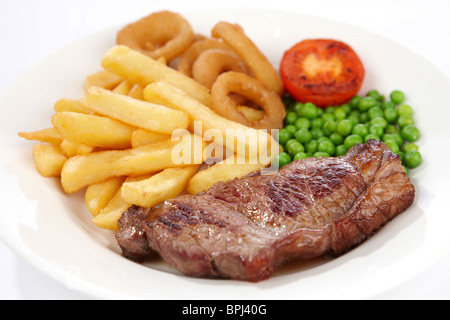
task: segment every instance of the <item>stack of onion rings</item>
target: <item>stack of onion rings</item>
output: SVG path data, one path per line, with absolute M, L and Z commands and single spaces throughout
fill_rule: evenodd
M 279 95 L 274 91 L 269 89 L 262 83 L 258 80 L 243 73 L 230 71 L 220 75 L 214 83 L 211 90 L 212 108 L 217 114 L 250 127 L 269 130 L 274 129 L 281 129 L 283 126 L 283 121 L 286 114 L 284 105 Z M 237 110 L 237 105 L 230 96 L 230 93 L 239 94 L 256 103 L 265 112 L 258 121 L 250 121 L 244 114 Z
M 118 32 L 116 42 L 120 45 L 125 45 L 133 49 L 145 54 L 154 59 L 162 57 L 169 61 L 180 55 L 194 40 L 194 35 L 193 30 L 188 21 L 179 14 L 168 11 L 163 11 L 154 13 L 128 25 Z
M 269 89 L 274 91 L 281 96 L 284 92 L 284 86 L 277 72 L 265 56 L 252 41 L 249 37 L 247 37 L 240 26 L 234 25 L 227 22 L 219 22 L 212 28 L 212 36 L 221 39 L 231 47 L 244 61 L 251 69 L 256 79 L 262 82 Z
M 210 89 L 220 74 L 229 71 L 234 71 L 249 74 L 247 67 L 238 56 L 231 52 L 220 49 L 208 49 L 200 54 L 192 66 L 192 77 L 198 82 Z
M 284 86 L 277 72 L 266 57 L 245 33 L 239 25 L 232 24 L 225 22 L 220 22 L 213 26 L 210 37 L 193 33 L 192 27 L 181 15 L 168 11 L 160 11 L 152 14 L 126 26 L 117 35 L 117 43 L 128 46 L 168 65 L 196 81 L 211 90 L 211 108 L 221 116 L 253 128 L 270 130 L 282 128 L 286 111 L 280 96 L 284 93 Z
M 192 77 L 192 67 L 199 55 L 205 51 L 211 49 L 217 49 L 224 50 L 229 52 L 233 52 L 231 48 L 227 44 L 222 41 L 218 39 L 212 38 L 203 38 L 205 39 L 200 39 L 192 43 L 181 55 L 177 66 L 177 70 L 181 72 L 190 77 Z

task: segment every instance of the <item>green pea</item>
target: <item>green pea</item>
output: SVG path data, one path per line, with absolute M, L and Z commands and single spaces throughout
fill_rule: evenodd
M 311 128 L 322 128 L 322 127 L 324 123 L 324 122 L 323 118 L 319 117 L 321 118 L 315 118 L 311 120 Z
M 318 146 L 318 152 L 324 152 L 330 155 L 331 156 L 335 154 L 335 145 L 330 141 L 322 141 L 324 142 L 320 142 Z
M 361 136 L 363 138 L 367 135 L 369 134 L 369 129 L 366 125 L 362 124 L 356 124 L 353 128 L 352 130 L 352 134 Z
M 296 154 L 295 155 L 293 160 L 297 160 L 304 159 L 308 158 L 308 154 L 304 152 L 300 152 Z
M 377 106 L 379 102 L 375 99 L 372 97 L 368 96 L 361 99 L 358 105 L 360 111 L 365 112 L 363 111 L 367 111 L 371 108 Z
M 376 106 L 368 110 L 369 117 L 371 120 L 379 117 L 383 117 L 384 116 L 383 111 L 380 107 Z
M 353 123 L 351 120 L 347 119 L 344 119 L 340 121 L 337 126 L 337 132 L 343 136 L 345 136 L 349 135 L 352 131 L 353 127 Z
M 401 166 L 404 168 L 406 174 L 408 175 L 408 170 L 406 166 L 404 165 Z
M 341 145 L 336 146 L 335 155 L 337 156 L 341 156 L 346 154 L 348 150 L 347 149 L 345 145 L 343 144 L 339 144 Z
M 301 111 L 303 107 L 303 103 L 297 102 L 293 107 L 293 111 L 295 111 L 299 117 L 300 115 L 301 117 Z
M 408 125 L 414 124 L 414 121 L 412 116 L 406 115 L 402 115 L 398 117 L 397 123 L 400 128 L 402 128 Z
M 350 105 L 352 109 L 358 109 L 359 107 L 359 103 L 362 98 L 361 96 L 357 95 L 356 95 L 350 100 L 349 105 Z
M 296 139 L 292 139 L 288 141 L 287 142 L 285 146 L 286 147 L 286 151 L 292 158 L 296 153 L 300 152 L 303 152 L 305 149 L 303 145 L 298 141 Z
M 391 101 L 395 103 L 395 104 L 399 104 L 403 102 L 405 98 L 405 96 L 403 92 L 399 90 L 395 90 L 390 93 L 390 97 Z
M 347 114 L 345 110 L 343 108 L 339 107 L 335 109 L 333 114 L 334 114 L 335 117 L 338 121 L 343 119 L 345 118 Z
M 333 142 L 335 146 L 337 146 L 343 143 L 344 140 L 343 136 L 336 132 L 333 132 L 329 137 L 332 142 Z
M 327 152 L 323 152 L 317 151 L 319 152 L 315 152 L 313 156 L 316 158 L 323 157 L 330 157 L 330 154 L 326 153 Z
M 295 125 L 290 124 L 290 125 L 285 126 L 284 129 L 285 129 L 291 133 L 293 136 L 297 131 L 297 129 Z
M 401 133 L 402 137 L 406 140 L 410 142 L 414 142 L 418 140 L 420 136 L 420 132 L 416 126 L 411 124 L 409 124 L 402 128 Z
M 312 138 L 312 134 L 311 133 L 308 129 L 304 128 L 302 128 L 296 132 L 295 135 L 296 140 L 303 144 L 305 144 L 309 142 Z
M 317 141 L 320 145 L 320 143 L 326 141 L 331 142 L 330 138 L 329 138 L 325 136 L 321 136 L 323 137 L 319 137 L 317 140 Z
M 392 140 L 389 140 L 384 143 L 389 147 L 389 148 L 392 152 L 398 154 L 400 150 L 400 149 L 396 142 Z
M 281 152 L 275 156 L 273 160 L 273 164 L 278 168 L 282 168 L 284 166 L 288 164 L 292 161 L 290 155 L 285 152 Z
M 312 128 L 310 131 L 312 135 L 313 140 L 314 139 L 319 139 L 317 138 L 321 137 L 325 136 L 325 134 L 323 130 L 319 128 Z
M 321 116 L 324 121 L 324 122 L 331 121 L 335 121 L 335 118 L 333 114 L 331 113 L 325 113 Z
M 326 136 L 330 136 L 332 133 L 336 132 L 337 128 L 337 125 L 335 121 L 333 120 L 329 120 L 325 122 L 322 128 L 323 131 Z
M 370 124 L 371 126 L 378 125 L 382 126 L 384 130 L 386 128 L 388 124 L 386 119 L 385 119 L 381 117 L 376 117 L 378 118 L 371 119 Z
M 311 140 L 305 145 L 305 149 L 308 153 L 313 154 L 316 152 L 317 152 L 318 144 L 317 140 Z
M 391 140 L 392 141 L 393 141 L 399 146 L 403 145 L 404 141 L 403 137 L 398 133 L 394 133 L 390 134 L 386 133 L 387 134 L 383 135 L 382 140 L 383 142 Z
M 416 144 L 412 143 L 407 143 L 403 145 L 402 150 L 402 151 L 406 153 L 406 152 L 414 150 L 417 151 L 419 150 L 419 148 Z
M 373 125 L 369 127 L 369 131 L 370 133 L 375 135 L 379 137 L 381 137 L 382 136 L 384 132 L 384 128 L 380 125 Z
M 388 123 L 395 123 L 397 120 L 399 115 L 396 109 L 394 108 L 386 108 L 383 113 L 385 118 L 386 119 Z
M 381 105 L 384 110 L 391 108 L 395 108 L 396 104 L 394 102 L 390 101 L 384 101 Z
M 284 128 L 282 129 L 280 129 L 277 134 L 277 138 L 278 142 L 282 145 L 285 145 L 288 140 L 292 138 L 292 133 L 286 129 Z
M 346 137 L 344 141 L 344 144 L 347 149 L 347 150 L 354 146 L 355 145 L 361 143 L 363 143 L 363 139 L 361 136 L 357 135 L 350 135 Z
M 422 156 L 420 152 L 416 150 L 411 150 L 407 152 L 406 152 L 403 157 L 403 162 L 405 166 L 412 169 L 418 167 L 422 162 Z
M 288 124 L 294 124 L 296 121 L 298 117 L 296 112 L 292 111 L 289 112 L 288 111 L 285 117 L 285 123 Z
M 385 133 L 390 134 L 396 133 L 400 133 L 400 128 L 393 124 L 388 125 L 385 129 Z
M 412 116 L 413 114 L 413 110 L 410 105 L 404 104 L 402 104 L 398 106 L 397 109 L 398 114 L 401 115 Z
M 380 102 L 384 100 L 384 97 L 380 94 L 378 90 L 374 89 L 370 90 L 367 94 L 367 96 L 373 97 L 375 100 L 380 101 Z
M 371 133 L 370 133 L 364 137 L 364 142 L 366 142 L 372 139 L 380 141 L 380 137 L 375 134 Z
M 296 128 L 299 129 L 304 128 L 309 129 L 311 126 L 310 120 L 304 117 L 299 117 L 301 118 L 296 119 L 295 124 Z
M 308 102 L 304 104 L 302 110 L 302 116 L 307 118 L 309 119 L 313 119 L 317 117 L 319 112 L 318 113 L 318 108 L 312 103 Z
M 368 112 L 362 112 L 360 116 L 360 121 L 361 123 L 365 123 L 370 121 L 370 118 Z

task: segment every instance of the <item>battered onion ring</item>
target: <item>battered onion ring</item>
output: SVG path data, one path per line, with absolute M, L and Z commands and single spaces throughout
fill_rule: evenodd
M 200 54 L 193 64 L 192 67 L 192 78 L 210 89 L 217 78 L 221 74 L 228 71 L 234 71 L 249 74 L 249 72 L 245 64 L 240 57 L 233 53 L 220 49 L 208 49 Z
M 212 28 L 212 37 L 219 38 L 229 45 L 237 54 L 241 56 L 244 61 L 251 69 L 256 79 L 260 80 L 267 88 L 274 91 L 281 96 L 284 91 L 284 86 L 277 72 L 266 57 L 251 40 L 251 39 L 247 37 L 240 26 L 234 25 L 227 22 L 219 22 Z
M 201 39 L 194 42 L 180 55 L 179 64 L 178 62 L 177 70 L 181 72 L 190 77 L 192 77 L 192 67 L 194 63 L 200 54 L 205 51 L 211 49 L 220 49 L 232 52 L 232 48 L 222 41 L 218 39 L 208 38 L 204 38 L 206 39 Z
M 283 126 L 283 121 L 286 113 L 284 105 L 279 95 L 274 91 L 269 89 L 258 80 L 243 73 L 231 71 L 220 75 L 212 86 L 211 92 L 212 108 L 215 112 L 224 117 L 247 126 L 259 129 L 281 129 Z M 254 102 L 265 111 L 263 115 L 258 121 L 251 121 L 237 110 L 237 105 L 229 95 L 231 93 L 236 93 L 245 97 Z
M 189 22 L 180 15 L 169 11 L 160 11 L 152 14 L 128 25 L 118 32 L 116 42 L 120 45 L 125 45 L 146 55 L 154 59 L 162 57 L 169 61 L 181 54 L 194 40 L 194 35 L 193 30 Z

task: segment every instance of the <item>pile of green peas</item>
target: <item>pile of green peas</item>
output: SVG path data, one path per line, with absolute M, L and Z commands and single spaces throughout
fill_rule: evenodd
M 300 103 L 287 94 L 283 99 L 286 109 L 286 116 L 284 120 L 284 126 L 277 134 L 277 139 L 284 151 L 276 156 L 273 163 L 280 168 L 295 160 L 311 157 L 328 157 L 344 155 L 355 144 L 364 143 L 371 139 L 382 141 L 389 147 L 392 152 L 399 155 L 406 172 L 410 169 L 418 167 L 422 162 L 422 156 L 416 143 L 420 136 L 420 132 L 414 123 L 413 110 L 410 105 L 405 103 L 405 94 L 399 90 L 392 91 L 387 99 L 375 89 L 369 91 L 366 96 L 356 95 L 349 101 L 341 105 L 322 108 L 316 107 L 312 102 Z

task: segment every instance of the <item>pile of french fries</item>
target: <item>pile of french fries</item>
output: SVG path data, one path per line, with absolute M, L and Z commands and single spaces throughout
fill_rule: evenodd
M 39 174 L 45 177 L 58 177 L 66 193 L 84 192 L 86 207 L 93 217 L 93 223 L 103 229 L 118 230 L 118 220 L 123 212 L 133 205 L 150 207 L 185 192 L 193 194 L 206 190 L 215 183 L 240 177 L 270 165 L 270 161 L 248 161 L 250 154 L 254 157 L 266 152 L 272 159 L 279 150 L 279 146 L 270 134 L 244 126 L 219 116 L 210 109 L 210 94 L 208 89 L 189 77 L 169 67 L 163 59 L 155 60 L 125 46 L 115 46 L 106 53 L 101 61 L 102 70 L 86 77 L 84 85 L 85 95 L 79 99 L 63 98 L 55 103 L 51 127 L 33 132 L 20 132 L 19 136 L 29 140 L 39 141 L 32 149 L 34 163 Z M 205 163 L 211 156 L 211 146 L 215 146 L 217 163 L 205 167 Z M 195 123 L 201 123 L 201 129 L 196 128 Z M 179 155 L 181 150 L 183 154 L 181 158 L 173 155 Z M 216 133 L 211 138 L 211 131 Z

